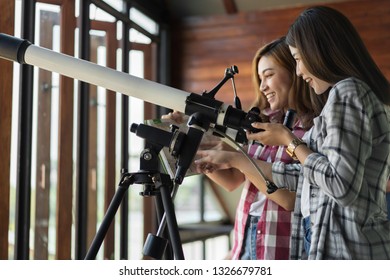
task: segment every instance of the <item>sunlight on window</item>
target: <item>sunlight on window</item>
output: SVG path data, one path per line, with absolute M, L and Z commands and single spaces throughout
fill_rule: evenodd
M 159 32 L 158 24 L 147 16 L 135 8 L 131 8 L 130 11 L 130 19 L 150 33 L 154 35 L 157 35 Z
M 126 1 L 122 0 L 102 0 L 108 4 L 112 7 L 121 12 L 122 12 L 124 7 L 124 2 Z
M 132 28 L 129 31 L 130 41 L 133 42 L 146 44 L 150 44 L 152 41 L 151 39 L 143 34 Z
M 116 21 L 115 17 L 114 17 L 101 9 L 96 7 L 95 5 L 91 4 L 90 7 L 90 19 L 93 20 L 105 21 L 110 22 L 114 22 Z

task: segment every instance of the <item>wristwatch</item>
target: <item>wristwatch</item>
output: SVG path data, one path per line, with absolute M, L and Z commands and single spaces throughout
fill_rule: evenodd
M 306 145 L 306 143 L 302 140 L 298 138 L 294 138 L 291 142 L 287 147 L 286 151 L 288 155 L 292 157 L 294 160 L 298 160 L 298 159 L 295 154 L 295 151 L 298 146 L 302 144 Z

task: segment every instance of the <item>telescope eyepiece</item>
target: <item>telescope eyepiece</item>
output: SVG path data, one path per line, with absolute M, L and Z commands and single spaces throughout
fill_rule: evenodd
M 130 130 L 132 133 L 136 133 L 138 126 L 138 124 L 134 123 L 130 126 Z

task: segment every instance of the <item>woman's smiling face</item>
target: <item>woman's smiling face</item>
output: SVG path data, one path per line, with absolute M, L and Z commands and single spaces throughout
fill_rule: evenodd
M 308 71 L 301 58 L 301 55 L 298 49 L 293 47 L 289 46 L 290 51 L 296 62 L 296 75 L 302 78 L 305 82 L 309 84 L 309 85 L 315 92 L 317 95 L 324 93 L 328 88 L 332 86 L 333 85 L 320 79 L 316 77 Z
M 259 61 L 258 66 L 258 73 L 260 80 L 260 90 L 265 96 L 272 110 L 280 110 L 287 109 L 288 105 L 288 96 L 291 89 L 292 83 L 292 79 L 291 74 L 288 70 L 277 63 L 273 57 L 268 55 L 269 56 L 262 56 Z

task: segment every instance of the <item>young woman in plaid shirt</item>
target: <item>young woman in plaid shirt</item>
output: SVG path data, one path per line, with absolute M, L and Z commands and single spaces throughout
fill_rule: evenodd
M 197 151 L 201 158 L 195 161 L 199 171 L 205 173 L 211 179 L 227 190 L 233 190 L 244 184 L 239 204 L 236 212 L 231 259 L 289 259 L 291 218 L 296 194 L 285 190 L 270 195 L 266 194 L 266 188 L 263 182 L 258 180 L 258 174 L 252 172 L 253 166 L 247 166 L 248 160 L 240 153 L 236 151 L 223 151 L 214 149 Z M 297 137 L 301 137 L 311 127 L 314 116 L 318 115 L 321 110 L 312 110 L 309 88 L 295 76 L 295 62 L 291 55 L 283 37 L 266 45 L 257 51 L 253 61 L 254 82 L 257 93 L 256 101 L 254 105 L 261 110 L 263 121 L 283 123 L 284 115 L 288 108 L 296 109 L 298 117 L 295 119 L 292 131 Z M 271 162 L 276 161 L 282 161 L 289 164 L 293 161 L 285 152 L 285 147 L 253 144 L 249 146 L 248 153 L 253 158 Z M 317 108 L 323 108 L 319 104 Z
M 287 188 L 297 193 L 292 230 L 291 249 L 291 259 L 299 259 L 307 257 L 311 259 L 390 259 L 390 223 L 387 218 L 386 191 L 390 168 L 390 86 L 387 80 L 373 61 L 356 30 L 347 18 L 337 11 L 328 7 L 314 7 L 304 11 L 291 26 L 286 39 L 291 52 L 297 63 L 296 74 L 307 82 L 317 95 L 329 92 L 329 97 L 319 117 L 314 120 L 314 126 L 305 135 L 303 141 L 282 126 L 273 124 L 256 123 L 252 126 L 266 130 L 259 133 L 248 135 L 248 139 L 254 139 L 268 145 L 289 145 L 291 155 L 299 160 L 301 164 L 286 164 L 279 162 L 272 165 L 263 162 L 259 163 L 263 171 L 280 187 Z

